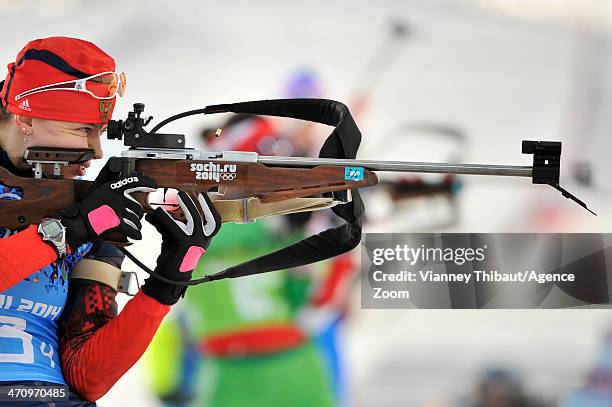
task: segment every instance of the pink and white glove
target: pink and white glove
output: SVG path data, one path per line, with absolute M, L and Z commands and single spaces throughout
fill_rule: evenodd
M 117 180 L 101 183 L 97 187 L 95 182 L 83 199 L 72 206 L 60 212 L 59 218 L 66 229 L 66 239 L 71 250 L 75 250 L 82 244 L 96 240 L 100 238 L 104 239 L 112 235 L 113 239 L 120 239 L 127 240 L 128 237 L 139 241 L 142 237 L 140 230 L 142 226 L 140 221 L 145 213 L 142 206 L 128 194 L 135 192 L 154 192 L 157 186 L 154 180 L 145 176 L 131 174 L 130 176 Z
M 209 245 L 213 237 L 221 227 L 221 218 L 206 194 L 198 194 L 198 200 L 203 212 L 204 220 L 190 196 L 182 191 L 178 191 L 178 203 L 188 222 L 184 223 L 175 220 L 162 208 L 158 208 L 152 213 L 146 215 L 145 219 L 154 226 L 162 236 L 163 241 L 155 272 L 168 279 L 176 281 L 187 281 L 191 279 L 193 269 L 197 266 L 199 260 Z M 170 305 L 175 304 L 185 291 L 187 287 L 169 284 L 150 276 L 142 287 L 144 293 L 163 304 Z

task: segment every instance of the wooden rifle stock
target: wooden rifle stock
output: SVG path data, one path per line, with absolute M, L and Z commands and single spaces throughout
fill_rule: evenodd
M 378 184 L 378 178 L 374 172 L 365 169 L 363 179 L 356 181 L 345 179 L 345 169 L 341 166 L 320 166 L 312 168 L 293 168 L 271 167 L 257 163 L 218 161 L 206 161 L 151 159 L 136 159 L 135 165 L 136 171 L 152 178 L 157 182 L 159 188 L 171 188 L 188 192 L 197 203 L 197 194 L 218 187 L 220 192 L 226 187 L 240 190 L 247 197 L 258 198 L 259 202 L 252 202 L 258 207 L 275 202 L 286 201 L 315 196 L 325 192 L 339 191 L 369 186 Z M 23 189 L 23 200 L 0 200 L 0 226 L 15 229 L 37 223 L 45 217 L 54 216 L 83 197 L 92 181 L 44 178 L 40 179 L 19 177 L 11 173 L 6 169 L 0 167 L 0 184 L 9 187 L 17 187 Z M 297 206 L 296 210 L 315 210 L 324 207 L 323 201 L 294 201 Z M 235 220 L 227 211 L 229 206 L 221 201 L 215 201 L 214 205 L 219 211 L 224 221 Z M 133 197 L 142 204 L 146 212 L 152 211 L 148 198 L 148 194 L 134 193 Z M 275 210 L 280 214 L 291 213 L 291 209 L 284 205 Z M 171 212 L 174 218 L 184 220 L 181 210 Z

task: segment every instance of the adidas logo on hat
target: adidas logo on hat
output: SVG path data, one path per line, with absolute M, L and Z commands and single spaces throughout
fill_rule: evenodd
M 29 104 L 29 100 L 27 99 L 24 100 L 24 101 L 20 103 L 18 107 L 23 110 L 31 112 L 32 110 Z

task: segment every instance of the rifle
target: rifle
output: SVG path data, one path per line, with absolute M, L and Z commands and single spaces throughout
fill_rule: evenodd
M 338 101 L 319 99 L 279 99 L 208 106 L 169 117 L 148 131 L 144 129 L 153 117 L 143 118 L 144 104 L 138 102 L 125 120 L 109 121 L 107 138 L 121 140 L 129 148 L 119 157 L 111 157 L 103 170 L 107 172 L 105 179 L 117 179 L 132 173 L 145 174 L 155 180 L 160 188 L 172 188 L 185 191 L 193 197 L 202 192 L 214 191 L 230 199 L 215 200 L 214 205 L 224 221 L 249 222 L 263 217 L 330 208 L 345 223 L 302 240 L 287 247 L 216 273 L 186 282 L 168 280 L 150 270 L 123 247 L 127 242 L 113 241 L 130 259 L 154 277 L 175 285 L 191 285 L 227 278 L 232 278 L 295 267 L 331 258 L 350 250 L 359 245 L 365 208 L 357 189 L 378 184 L 376 171 L 443 173 L 527 177 L 535 184 L 548 184 L 592 213 L 585 203 L 559 186 L 561 142 L 523 141 L 522 153 L 533 155 L 533 166 L 524 166 L 356 160 L 361 134 L 346 106 Z M 185 147 L 185 135 L 158 133 L 159 129 L 173 121 L 196 114 L 213 114 L 227 112 L 287 117 L 327 124 L 335 127 L 324 143 L 318 158 L 259 156 L 254 152 L 205 152 Z M 23 200 L 0 200 L 0 225 L 14 229 L 37 223 L 49 214 L 56 213 L 78 201 L 93 184 L 89 181 L 61 179 L 60 166 L 92 159 L 94 150 L 72 150 L 48 148 L 29 148 L 24 158 L 34 169 L 34 178 L 19 177 L 0 167 L 0 183 L 6 188 L 22 191 Z M 133 194 L 147 212 L 152 210 L 146 194 Z M 46 165 L 53 165 L 53 175 L 44 179 L 42 168 Z M 184 221 L 184 214 L 175 210 L 171 216 Z

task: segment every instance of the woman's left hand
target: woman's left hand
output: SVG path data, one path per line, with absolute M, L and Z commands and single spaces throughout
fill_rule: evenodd
M 190 196 L 182 191 L 178 192 L 178 202 L 187 219 L 186 223 L 176 221 L 162 208 L 158 208 L 152 213 L 145 216 L 146 220 L 153 225 L 162 236 L 163 242 L 155 271 L 164 277 L 176 281 L 187 281 L 191 279 L 192 272 L 214 236 L 221 227 L 221 220 L 220 216 L 205 193 L 198 195 L 198 201 L 203 211 L 204 220 Z M 151 276 L 144 281 L 143 292 L 163 304 L 171 305 L 177 302 L 187 287 L 168 284 Z

